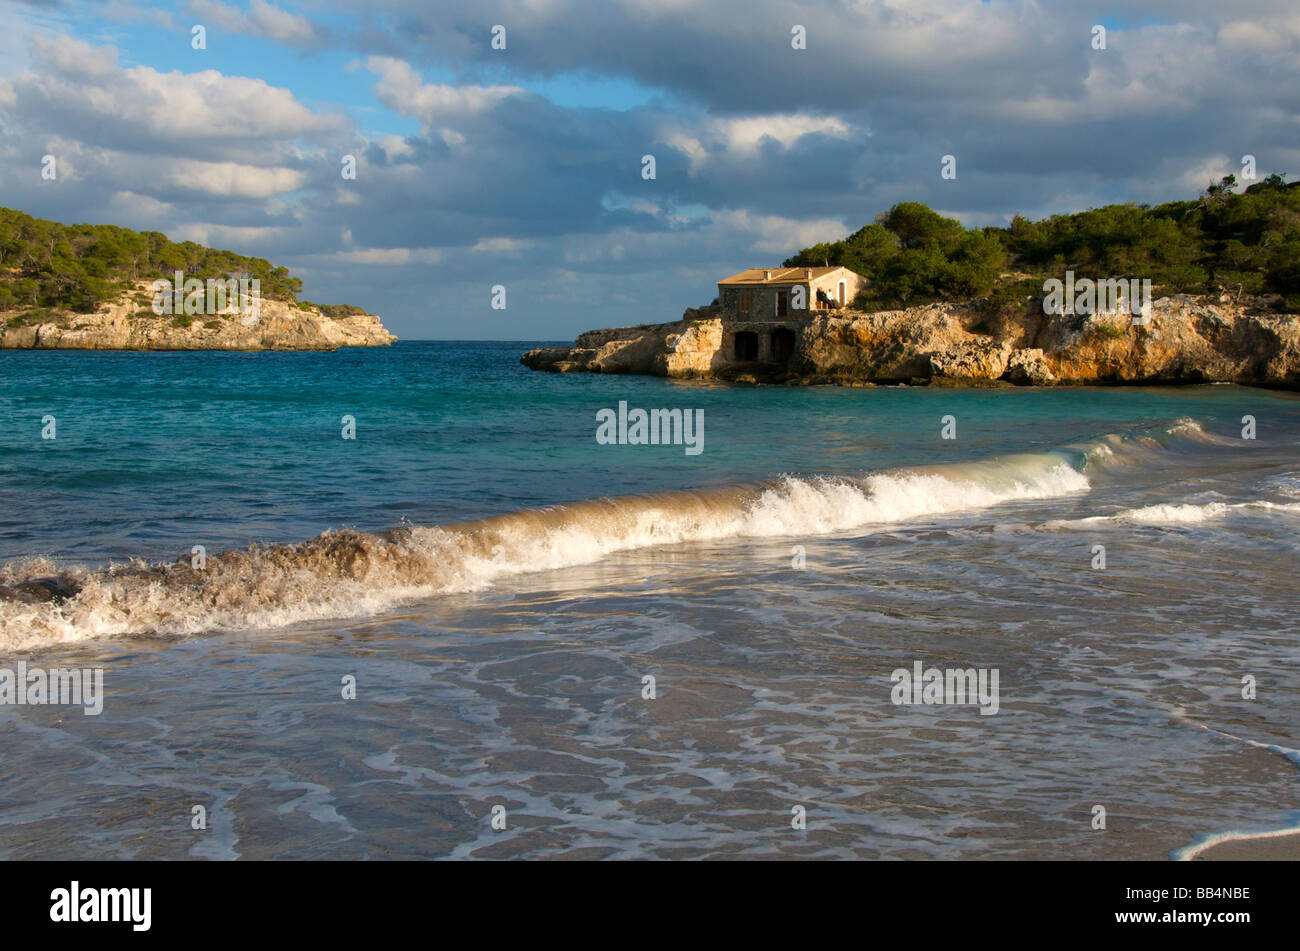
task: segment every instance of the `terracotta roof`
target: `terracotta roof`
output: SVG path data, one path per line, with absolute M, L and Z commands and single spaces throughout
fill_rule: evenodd
M 742 284 L 775 284 L 798 283 L 809 279 L 804 275 L 811 269 L 813 279 L 821 278 L 833 272 L 841 270 L 841 266 L 825 267 L 753 268 L 745 270 L 718 282 L 719 285 Z M 771 277 L 765 277 L 769 272 Z

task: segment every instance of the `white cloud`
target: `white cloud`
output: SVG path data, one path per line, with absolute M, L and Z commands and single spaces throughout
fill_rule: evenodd
M 263 36 L 277 42 L 293 45 L 308 45 L 318 40 L 317 31 L 307 17 L 287 12 L 263 0 L 251 0 L 247 12 L 215 0 L 191 0 L 188 7 L 191 13 L 207 25 L 215 24 L 223 29 L 242 34 Z
M 334 252 L 330 254 L 313 256 L 313 260 L 321 260 L 330 262 L 369 265 L 437 264 L 444 260 L 445 255 L 442 250 L 431 248 L 373 248 Z
M 384 152 L 389 161 L 413 155 L 414 150 L 405 137 L 396 135 L 386 135 L 378 138 L 376 142 Z
M 788 147 L 804 136 L 818 133 L 846 139 L 850 133 L 850 126 L 840 119 L 833 117 L 818 117 L 802 115 L 770 115 L 764 116 L 715 120 L 711 124 L 714 133 L 725 140 L 727 150 L 744 153 L 754 153 L 765 139 L 770 139 Z
M 1267 20 L 1243 20 L 1227 23 L 1219 28 L 1218 39 L 1224 48 L 1240 53 L 1256 53 L 1271 54 L 1300 52 L 1300 17 L 1293 16 L 1288 18 L 1278 18 Z
M 293 230 L 286 227 L 262 226 L 229 226 L 192 222 L 177 226 L 169 231 L 169 236 L 176 241 L 188 240 L 211 247 L 245 249 L 270 247 Z
M 417 72 L 406 61 L 386 56 L 371 56 L 366 63 L 367 68 L 379 77 L 374 88 L 377 100 L 394 110 L 417 119 L 427 125 L 469 119 L 494 107 L 507 98 L 527 94 L 522 88 L 514 86 L 455 86 L 424 83 Z
M 920 200 L 971 223 L 1002 222 L 1014 210 L 1037 216 L 1117 201 L 1190 197 L 1255 153 L 1261 174 L 1300 170 L 1294 139 L 1300 39 L 1294 0 L 1130 0 L 1129 28 L 1111 28 L 1106 52 L 1089 49 L 1091 19 L 1058 0 L 820 0 L 798 16 L 809 28 L 807 52 L 790 50 L 787 0 L 607 0 L 509 0 L 510 53 L 491 53 L 485 26 L 441 3 L 370 0 L 359 15 L 327 0 L 309 9 L 359 29 L 317 25 L 266 0 L 195 0 L 214 52 L 178 60 L 226 68 L 211 35 L 261 36 L 292 45 L 335 43 L 373 73 L 323 77 L 335 58 L 283 57 L 273 67 L 293 90 L 215 71 L 169 72 L 172 54 L 147 47 L 135 31 L 90 32 L 59 14 L 16 8 L 19 27 L 0 37 L 0 202 L 61 220 L 110 221 L 183 235 L 313 269 L 312 299 L 355 300 L 428 332 L 440 307 L 426 294 L 429 274 L 480 306 L 483 265 L 499 254 L 528 300 L 628 301 L 620 320 L 666 319 L 711 291 L 710 281 L 746 266 L 773 265 L 800 247 L 842 236 L 899 200 Z M 541 306 L 526 319 L 503 314 L 487 334 L 551 333 L 580 315 Z M 304 102 L 335 94 L 385 133 L 368 140 L 345 116 Z M 535 81 L 578 98 L 590 96 L 589 106 L 568 109 L 528 90 Z M 45 151 L 59 155 L 59 183 L 34 184 Z M 940 181 L 939 155 L 957 154 L 961 178 Z M 418 121 L 418 133 L 391 135 L 392 112 Z M 30 62 L 23 46 L 32 25 L 69 34 L 38 37 Z M 657 152 L 658 180 L 641 181 L 639 158 Z M 341 154 L 358 157 L 358 180 L 340 181 Z M 107 0 L 109 16 L 135 17 L 126 0 Z M 86 36 L 122 36 L 121 49 L 84 42 Z M 619 101 L 634 86 L 636 106 Z
M 117 220 L 164 222 L 170 217 L 176 207 L 172 203 L 161 201 L 151 196 L 127 190 L 122 190 L 114 193 L 108 201 L 106 206 L 118 216 Z
M 111 47 L 96 47 L 66 35 L 34 35 L 33 50 L 42 71 L 25 71 L 13 84 L 17 100 L 14 109 L 51 119 L 49 112 L 98 124 L 117 123 L 119 134 L 148 138 L 151 150 L 164 143 L 225 142 L 273 139 L 286 140 L 298 135 L 319 134 L 341 130 L 344 120 L 335 115 L 319 115 L 298 101 L 290 90 L 271 86 L 263 80 L 224 75 L 214 69 L 188 74 L 177 71 L 161 73 L 145 65 L 124 69 L 117 65 L 117 51 Z
M 192 190 L 219 197 L 264 198 L 294 190 L 302 186 L 307 177 L 302 171 L 279 167 L 265 168 L 231 162 L 205 162 L 196 160 L 180 159 L 170 163 L 165 174 L 167 182 L 182 189 Z
M 31 44 L 34 52 L 40 63 L 56 72 L 78 77 L 103 79 L 119 73 L 117 48 L 110 46 L 95 47 L 88 43 L 62 34 L 38 33 L 32 35 Z
M 707 119 L 692 124 L 691 128 L 670 128 L 660 133 L 662 140 L 688 157 L 691 174 L 697 173 L 708 161 L 722 157 L 730 159 L 755 157 L 765 142 L 771 142 L 788 149 L 806 135 L 819 134 L 847 140 L 854 132 L 853 126 L 840 118 L 790 114 L 775 114 L 759 116 Z
M 1183 193 L 1196 194 L 1205 190 L 1210 184 L 1215 183 L 1228 174 L 1236 174 L 1240 172 L 1240 163 L 1224 154 L 1219 154 L 1206 157 L 1196 162 L 1177 175 L 1175 179 Z
M 849 231 L 842 221 L 828 218 L 807 220 L 798 220 L 780 216 L 756 214 L 747 210 L 720 211 L 713 216 L 716 223 L 725 229 L 750 237 L 752 251 L 784 256 L 799 248 L 824 241 L 837 240 L 845 236 Z
M 109 19 L 119 23 L 142 22 L 150 22 L 162 27 L 170 29 L 175 27 L 175 22 L 170 13 L 164 10 L 142 7 L 127 0 L 106 0 L 101 8 L 104 16 Z
M 469 250 L 476 252 L 503 253 L 517 253 L 533 246 L 533 242 L 529 240 L 504 237 L 480 238 Z

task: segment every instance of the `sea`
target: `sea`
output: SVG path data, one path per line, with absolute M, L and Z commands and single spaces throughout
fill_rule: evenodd
M 1160 859 L 1181 857 L 1215 837 L 1300 826 L 1300 543 L 1300 394 L 1230 385 L 1062 388 L 786 387 L 527 371 L 518 356 L 543 342 L 401 342 L 391 347 L 318 353 L 0 351 L 0 859 Z M 99 671 L 99 707 L 17 690 L 19 671 Z M 637 419 L 639 410 L 676 410 L 700 424 L 687 445 L 671 413 L 655 415 L 657 440 L 597 438 L 600 418 Z M 951 689 L 953 670 L 996 688 L 992 704 Z

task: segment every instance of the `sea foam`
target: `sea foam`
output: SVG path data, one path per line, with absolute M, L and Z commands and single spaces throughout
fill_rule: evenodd
M 1042 499 L 1089 491 L 1088 477 L 1070 463 L 1071 453 L 1053 452 L 1004 456 L 984 461 L 848 476 L 785 477 L 761 484 L 601 498 L 440 526 L 405 526 L 374 534 L 350 530 L 330 531 L 302 543 L 248 548 L 208 556 L 203 570 L 194 570 L 185 556 L 173 564 L 132 563 L 101 569 L 73 567 L 52 575 L 48 562 L 7 565 L 0 573 L 0 643 L 10 651 L 108 636 L 183 636 L 207 631 L 272 628 L 312 619 L 366 616 L 418 598 L 481 589 L 504 577 L 595 562 L 612 553 L 691 541 L 816 535 L 981 509 L 1014 499 Z M 48 579 L 66 596 L 50 600 L 32 600 L 32 581 Z

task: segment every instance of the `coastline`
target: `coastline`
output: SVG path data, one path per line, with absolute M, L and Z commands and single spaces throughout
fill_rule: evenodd
M 931 304 L 899 310 L 866 313 L 849 310 L 815 311 L 773 320 L 741 319 L 717 306 L 687 310 L 681 320 L 668 323 L 588 331 L 570 347 L 539 348 L 521 355 L 520 362 L 531 369 L 555 372 L 626 373 L 676 378 L 793 385 L 1021 386 L 1228 383 L 1300 390 L 1300 316 L 1272 311 L 1264 300 L 1173 296 L 1154 300 L 1144 320 L 1122 313 L 1081 315 L 1044 313 L 1040 302 L 1032 299 L 1017 313 L 996 310 L 979 301 Z
M 366 313 L 327 314 L 328 308 L 274 299 L 261 299 L 256 316 L 241 315 L 233 306 L 217 312 L 183 316 L 158 315 L 148 308 L 147 281 L 91 313 L 58 313 L 35 319 L 21 317 L 18 312 L 0 313 L 0 350 L 221 351 L 330 351 L 345 347 L 388 346 L 398 338 L 384 327 L 380 317 Z
M 1300 861 L 1300 829 L 1291 828 L 1261 833 L 1246 833 L 1230 832 L 1211 835 L 1202 842 L 1177 851 L 1173 857 L 1179 861 Z

